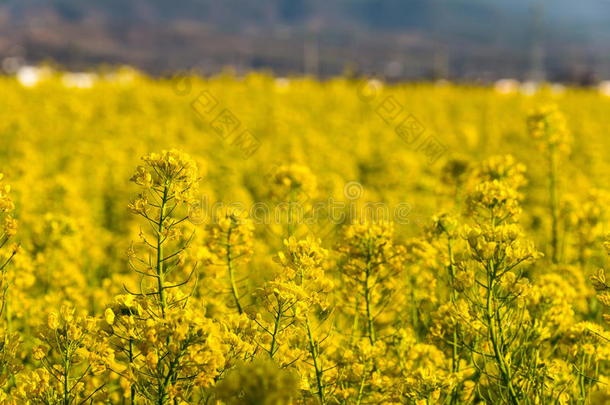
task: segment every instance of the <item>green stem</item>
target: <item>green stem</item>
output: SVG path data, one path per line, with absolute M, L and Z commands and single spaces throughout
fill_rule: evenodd
M 231 245 L 230 240 L 233 228 L 233 219 L 227 233 L 227 258 L 226 256 L 227 261 L 227 265 L 231 290 L 234 301 L 240 315 L 243 313 L 243 309 L 241 305 L 239 300 L 239 296 L 237 288 L 235 281 L 232 263 L 231 249 Z
M 164 236 L 166 216 L 166 208 L 168 200 L 169 189 L 169 185 L 167 181 L 165 181 L 164 186 L 163 197 L 161 202 L 157 234 L 157 264 L 156 269 L 157 273 L 158 289 L 162 317 L 165 318 L 167 305 L 164 288 L 165 268 L 164 270 L 163 250 Z M 167 391 L 161 380 L 158 380 L 158 388 L 159 390 L 158 405 L 164 405 Z M 171 342 L 171 336 L 167 336 L 167 345 L 169 346 Z
M 365 291 L 365 301 L 366 307 L 369 338 L 371 344 L 374 345 L 376 340 L 372 313 L 371 292 L 369 284 L 369 280 L 371 268 L 371 264 L 372 248 L 371 244 L 369 243 L 365 273 L 364 287 Z
M 489 330 L 489 337 L 491 341 L 494 352 L 494 356 L 500 372 L 502 381 L 508 390 L 511 402 L 518 405 L 519 401 L 512 382 L 512 377 L 510 367 L 507 363 L 499 340 L 503 338 L 503 332 L 501 324 L 497 318 L 497 312 L 493 309 L 496 307 L 494 293 L 496 277 L 496 268 L 490 261 L 488 271 L 488 280 L 486 306 L 486 314 Z M 494 303 L 492 305 L 492 297 Z
M 552 263 L 558 263 L 558 218 L 557 207 L 558 203 L 557 190 L 557 181 L 556 174 L 557 170 L 556 153 L 554 146 L 550 146 L 548 155 L 549 173 L 549 194 L 550 200 L 551 222 L 551 236 L 552 258 Z
M 354 342 L 357 332 L 358 334 L 359 322 L 359 309 L 357 304 L 355 307 L 355 313 L 353 321 L 352 330 L 350 338 L 350 346 Z
M 136 391 L 135 386 L 134 384 L 131 384 L 130 389 L 130 401 L 131 405 L 135 405 L 135 395 Z M 133 361 L 133 341 L 130 337 L 129 342 L 129 362 L 130 366 L 132 365 Z
M 282 302 L 278 302 L 278 308 L 277 315 L 275 319 L 274 331 L 273 332 L 271 345 L 269 353 L 272 359 L 277 349 L 276 347 L 277 345 L 277 335 L 279 331 L 279 327 L 281 322 L 282 312 Z
M 314 343 L 309 320 L 308 315 L 305 315 L 306 326 L 307 330 L 308 337 L 310 350 L 312 357 L 316 378 L 317 387 L 318 393 L 319 398 L 322 405 L 326 404 L 324 389 L 322 378 L 323 378 L 323 372 L 320 366 L 316 347 Z
M 164 280 L 165 274 L 164 274 L 163 251 L 163 238 L 166 206 L 168 197 L 169 187 L 166 181 L 164 185 L 163 199 L 161 203 L 157 234 L 157 258 L 156 269 L 158 285 L 158 291 L 162 315 L 165 319 L 166 299 L 164 289 Z
M 69 370 L 70 368 L 68 352 L 68 348 L 64 349 L 66 350 L 64 354 L 64 380 L 63 384 L 64 392 L 64 405 L 68 405 L 69 403 L 69 397 L 68 399 L 69 391 Z
M 294 197 L 291 192 L 289 205 L 288 216 L 288 227 L 287 225 L 288 233 L 288 237 L 290 237 L 294 235 L 295 227 L 293 223 L 293 213 Z
M 362 400 L 365 385 L 366 377 L 366 365 L 363 370 L 363 374 L 360 383 L 358 394 L 356 402 L 356 405 L 360 405 Z
M 447 245 L 449 260 L 449 266 L 448 266 L 450 281 L 450 287 L 451 293 L 450 298 L 454 309 L 457 299 L 457 295 L 454 286 L 455 275 L 453 249 L 451 236 L 447 235 Z M 457 343 L 458 333 L 458 325 L 456 324 L 453 329 L 452 334 L 452 372 L 456 374 L 459 370 L 458 341 Z M 450 404 L 456 404 L 459 398 L 459 383 L 452 389 Z
M 581 394 L 581 397 L 582 403 L 585 403 L 586 394 L 585 383 L 585 364 L 586 356 L 584 353 L 581 358 L 580 370 L 579 381 L 579 386 Z
M 6 314 L 6 334 L 9 335 L 12 331 L 12 317 L 10 309 L 9 301 L 7 295 L 7 291 L 5 291 L 4 294 L 4 301 L 1 305 L 5 308 Z

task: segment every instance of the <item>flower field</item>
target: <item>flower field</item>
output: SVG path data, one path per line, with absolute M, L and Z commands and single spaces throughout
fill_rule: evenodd
M 0 243 L 0 404 L 610 404 L 610 308 L 610 285 L 602 270 L 608 266 L 610 129 L 610 98 L 593 89 L 545 87 L 536 90 L 444 84 L 391 84 L 370 80 L 339 78 L 323 82 L 308 78 L 286 79 L 259 74 L 236 77 L 228 73 L 206 79 L 188 75 L 153 79 L 127 69 L 83 79 L 51 72 L 36 82 L 21 83 L 16 77 L 0 77 L 0 220 L 2 224 Z

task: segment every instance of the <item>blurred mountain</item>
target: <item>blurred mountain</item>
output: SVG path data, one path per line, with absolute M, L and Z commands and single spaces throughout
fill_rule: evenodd
M 229 65 L 239 72 L 255 69 L 268 69 L 280 74 L 310 73 L 325 76 L 346 72 L 384 75 L 389 78 L 449 78 L 471 80 L 490 80 L 502 77 L 528 78 L 540 70 L 548 79 L 585 83 L 610 76 L 610 0 L 588 0 L 581 2 L 570 0 L 224 0 L 0 0 L 0 57 L 32 63 L 51 60 L 71 70 L 86 69 L 101 63 L 134 65 L 153 74 L 162 74 L 173 70 L 195 68 L 207 73 L 216 72 Z

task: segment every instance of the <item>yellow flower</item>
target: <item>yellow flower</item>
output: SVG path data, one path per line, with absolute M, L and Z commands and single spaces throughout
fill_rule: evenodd
M 115 319 L 115 315 L 111 308 L 107 308 L 104 313 L 104 318 L 107 324 L 111 325 L 113 324 Z
M 59 328 L 59 319 L 57 314 L 53 312 L 52 312 L 48 314 L 47 321 L 47 325 L 51 330 L 55 330 Z
M 36 360 L 41 360 L 45 357 L 46 353 L 46 349 L 42 346 L 38 345 L 33 350 L 33 358 Z
M 528 114 L 527 123 L 529 132 L 532 137 L 542 141 L 546 148 L 552 148 L 556 147 L 564 151 L 569 151 L 570 139 L 565 118 L 556 105 L 545 105 L 535 109 Z

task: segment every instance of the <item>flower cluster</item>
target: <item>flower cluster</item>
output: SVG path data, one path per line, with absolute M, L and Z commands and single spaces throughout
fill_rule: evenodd
M 570 137 L 565 118 L 556 105 L 544 105 L 532 110 L 528 116 L 527 121 L 527 125 L 530 136 L 535 139 L 540 141 L 543 146 L 550 149 L 556 148 L 565 152 L 569 151 L 570 143 Z
M 295 164 L 283 165 L 278 167 L 272 172 L 271 181 L 271 196 L 281 201 L 299 201 L 303 198 L 312 198 L 317 193 L 317 182 L 316 178 L 312 173 L 310 169 L 306 166 Z
M 409 113 L 439 135 L 418 137 L 427 144 L 404 147 L 416 134 L 384 124 L 379 98 L 363 104 L 351 79 L 283 81 L 280 92 L 274 78 L 254 73 L 243 77 L 191 78 L 192 88 L 204 88 L 224 103 L 265 145 L 243 160 L 244 144 L 219 137 L 220 121 L 207 126 L 164 81 L 132 74 L 132 83 L 101 81 L 92 93 L 67 89 L 52 78 L 26 91 L 11 77 L 0 77 L 4 108 L 0 109 L 5 177 L 0 178 L 0 404 L 115 404 L 162 405 L 255 403 L 280 404 L 605 404 L 610 400 L 610 321 L 610 284 L 601 268 L 608 267 L 603 241 L 610 224 L 606 184 L 608 140 L 602 136 L 610 123 L 607 104 L 589 89 L 553 94 L 544 89 L 534 96 L 498 96 L 488 89 L 448 85 L 386 85 L 398 100 L 412 100 Z M 284 215 L 272 224 L 262 223 L 235 201 L 277 208 Z M 409 222 L 370 214 L 370 207 L 410 205 Z M 528 119 L 527 110 L 552 99 L 559 107 L 537 109 Z M 176 150 L 148 153 L 161 145 L 178 145 L 191 155 Z M 195 200 L 205 223 L 191 221 Z M 226 208 L 204 213 L 208 199 Z M 433 140 L 443 144 L 444 155 L 435 153 Z M 202 114 L 202 97 L 191 105 Z M 51 100 L 42 109 L 33 99 Z M 269 172 L 271 161 L 285 161 Z M 317 212 L 319 199 L 328 205 Z M 242 103 L 244 95 L 257 103 Z M 133 155 L 145 155 L 138 165 Z M 575 152 L 567 159 L 568 144 Z

